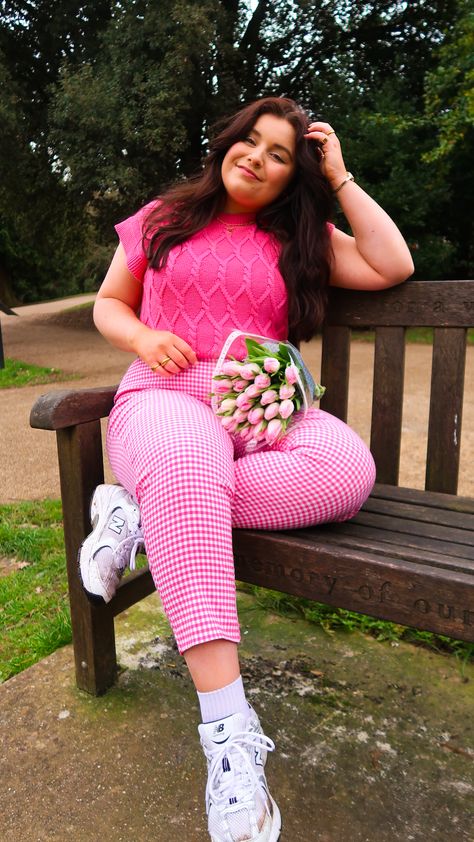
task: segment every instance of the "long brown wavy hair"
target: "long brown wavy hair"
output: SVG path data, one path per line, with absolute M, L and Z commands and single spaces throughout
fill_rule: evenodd
M 281 244 L 279 267 L 287 288 L 289 315 L 289 335 L 294 343 L 310 339 L 322 323 L 326 309 L 332 251 L 327 223 L 331 216 L 333 207 L 332 191 L 321 170 L 321 155 L 314 143 L 304 138 L 310 120 L 306 112 L 291 99 L 268 97 L 251 103 L 232 116 L 221 121 L 216 127 L 217 131 L 209 145 L 209 152 L 204 161 L 203 169 L 193 176 L 168 188 L 160 197 L 160 202 L 148 213 L 144 228 L 144 249 L 151 266 L 158 269 L 165 265 L 170 250 L 209 224 L 225 206 L 226 193 L 221 176 L 222 162 L 231 145 L 246 137 L 262 114 L 271 114 L 286 120 L 294 127 L 296 138 L 295 174 L 291 182 L 274 201 L 257 212 L 256 223 L 260 228 L 273 234 Z

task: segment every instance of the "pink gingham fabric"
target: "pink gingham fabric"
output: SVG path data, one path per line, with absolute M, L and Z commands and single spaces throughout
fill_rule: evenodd
M 117 480 L 135 495 L 140 505 L 145 541 L 150 569 L 181 652 L 199 643 L 221 638 L 239 642 L 240 636 L 235 597 L 235 584 L 231 527 L 269 529 L 297 528 L 330 521 L 343 521 L 356 513 L 369 494 L 375 479 L 375 467 L 369 450 L 353 430 L 334 417 L 314 407 L 277 445 L 244 455 L 241 440 L 227 433 L 208 405 L 213 362 L 200 362 L 169 380 L 153 376 L 153 386 L 123 390 L 118 396 L 110 418 L 107 440 L 109 458 Z M 140 360 L 133 364 L 137 382 L 148 381 L 148 369 Z

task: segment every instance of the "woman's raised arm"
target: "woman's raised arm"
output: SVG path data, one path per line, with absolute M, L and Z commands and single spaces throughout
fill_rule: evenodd
M 369 290 L 385 288 L 400 283 L 412 274 L 414 269 L 412 257 L 403 236 L 391 218 L 355 181 L 349 179 L 338 138 L 329 124 L 318 122 L 311 124 L 306 137 L 319 142 L 324 155 L 322 169 L 336 195 L 352 231 L 352 237 L 335 228 L 332 237 L 332 244 L 334 256 L 330 281 L 332 285 L 348 288 Z

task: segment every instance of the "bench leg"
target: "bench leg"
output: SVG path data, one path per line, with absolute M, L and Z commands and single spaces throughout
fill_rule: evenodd
M 83 591 L 78 574 L 77 556 L 80 545 L 90 530 L 89 511 L 90 500 L 95 487 L 103 481 L 103 462 L 100 421 L 94 421 L 57 431 L 57 439 L 64 524 L 64 531 L 77 687 L 95 695 L 103 694 L 114 682 L 117 670 L 113 613 L 108 605 L 92 605 Z

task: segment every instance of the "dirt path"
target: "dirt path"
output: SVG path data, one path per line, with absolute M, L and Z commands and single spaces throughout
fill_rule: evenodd
M 94 297 L 87 296 L 63 301 L 18 308 L 19 317 L 1 316 L 5 355 L 31 363 L 59 368 L 72 378 L 60 383 L 0 391 L 1 421 L 0 460 L 2 481 L 0 485 L 0 503 L 60 496 L 54 433 L 29 428 L 29 415 L 32 405 L 39 395 L 51 390 L 116 384 L 132 359 L 131 355 L 111 348 L 92 326 L 90 311 L 67 309 Z M 406 361 L 406 380 L 400 484 L 422 488 L 424 484 L 424 467 L 431 356 L 431 348 L 423 345 L 408 345 Z M 368 443 L 369 437 L 371 406 L 370 393 L 373 359 L 373 346 L 367 343 L 355 343 L 352 350 L 349 422 Z M 466 400 L 464 409 L 459 493 L 474 496 L 474 480 L 472 469 L 474 462 L 474 349 L 472 345 L 468 350 L 466 377 Z M 320 344 L 315 340 L 303 349 L 304 355 L 316 378 L 319 372 Z

